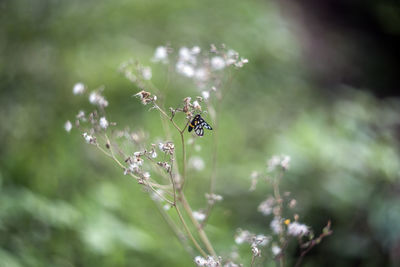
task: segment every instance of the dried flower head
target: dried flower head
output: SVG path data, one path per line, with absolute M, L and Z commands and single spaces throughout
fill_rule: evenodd
M 82 135 L 87 143 L 92 144 L 96 144 L 96 138 L 91 135 L 87 134 L 89 133 L 84 132 Z
M 159 149 L 165 153 L 171 155 L 175 154 L 174 153 L 175 146 L 174 145 L 172 142 L 168 142 L 164 143 L 159 143 Z
M 134 95 L 139 98 L 141 100 L 142 104 L 146 105 L 152 102 L 157 100 L 157 97 L 155 96 L 152 97 L 150 92 L 148 92 L 143 90 L 138 93 Z

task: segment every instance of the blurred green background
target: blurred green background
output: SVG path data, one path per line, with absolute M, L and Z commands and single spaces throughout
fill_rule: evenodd
M 63 128 L 66 120 L 73 119 L 79 109 L 89 110 L 87 100 L 72 96 L 72 87 L 77 82 L 82 82 L 92 89 L 105 85 L 104 94 L 109 101 L 108 117 L 119 125 L 148 131 L 152 140 L 163 139 L 159 116 L 131 96 L 139 90 L 116 70 L 121 62 L 134 58 L 149 66 L 155 47 L 169 43 L 174 47 L 198 45 L 207 49 L 211 43 L 224 43 L 249 59 L 249 64 L 235 72 L 231 90 L 223 102 L 220 115 L 217 193 L 223 195 L 224 200 L 214 211 L 206 230 L 220 255 L 224 256 L 235 249 L 234 238 L 235 230 L 240 227 L 259 233 L 269 234 L 269 219 L 257 212 L 257 207 L 270 191 L 269 185 L 260 184 L 255 192 L 249 192 L 251 171 L 265 169 L 267 159 L 275 154 L 286 154 L 292 157 L 290 170 L 284 179 L 283 187 L 298 200 L 300 220 L 318 231 L 331 219 L 334 233 L 305 258 L 304 266 L 397 266 L 400 259 L 400 215 L 399 99 L 389 96 L 378 98 L 371 93 L 381 88 L 358 88 L 344 82 L 329 87 L 319 82 L 304 55 L 304 40 L 308 38 L 286 6 L 279 1 L 126 1 L 4 0 L 0 5 L 0 266 L 191 266 L 193 260 L 180 245 L 157 212 L 153 203 L 137 184 L 121 174 L 114 164 L 92 146 L 86 145 L 76 129 L 69 134 Z M 187 187 L 187 194 L 195 209 L 205 208 L 204 193 L 207 188 L 211 162 L 212 132 L 199 141 L 202 151 L 189 151 L 190 155 L 199 155 L 206 161 L 206 169 L 194 173 Z M 167 104 L 176 106 L 184 97 L 198 94 L 192 83 L 183 78 L 169 85 Z M 153 82 L 161 87 L 165 81 L 165 72 L 160 65 L 153 68 Z M 250 248 L 240 246 L 241 262 L 248 266 L 250 261 Z M 348 60 L 344 53 L 342 61 L 349 67 L 362 73 L 364 67 Z M 356 51 L 352 37 L 339 40 Z M 397 29 L 400 24 L 388 17 L 393 29 Z M 295 258 L 299 252 L 292 248 L 290 257 Z M 325 68 L 329 69 L 329 62 L 320 62 Z

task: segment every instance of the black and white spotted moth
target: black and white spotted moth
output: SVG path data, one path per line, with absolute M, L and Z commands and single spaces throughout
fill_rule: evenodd
M 199 136 L 203 136 L 204 134 L 204 129 L 202 128 L 205 128 L 209 130 L 212 130 L 212 127 L 199 115 L 201 114 L 197 114 L 194 118 L 190 123 L 188 127 L 188 132 L 191 132 L 194 128 L 195 133 Z

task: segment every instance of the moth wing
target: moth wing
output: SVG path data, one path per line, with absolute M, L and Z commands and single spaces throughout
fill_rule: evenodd
M 209 130 L 212 130 L 212 128 L 209 124 L 204 121 L 202 124 L 203 127 Z
M 204 134 L 204 129 L 202 127 L 198 127 L 195 129 L 195 133 L 199 136 L 203 136 Z

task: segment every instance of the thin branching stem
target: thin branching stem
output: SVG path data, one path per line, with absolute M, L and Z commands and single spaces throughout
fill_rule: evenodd
M 182 223 L 183 226 L 189 237 L 190 238 L 197 249 L 202 255 L 203 257 L 207 257 L 207 255 L 206 253 L 201 247 L 198 243 L 193 236 L 180 211 L 180 208 L 177 206 L 175 206 L 175 208 L 177 212 L 179 218 Z
M 196 228 L 200 237 L 200 238 L 206 247 L 207 251 L 213 256 L 216 256 L 216 253 L 214 249 L 205 232 L 197 220 L 194 218 L 192 209 L 187 201 L 185 196 L 183 192 L 181 190 L 180 192 L 180 196 L 182 204 L 189 217 Z
M 172 159 L 171 164 L 171 168 L 169 172 L 169 175 L 170 179 L 173 189 L 174 207 L 175 205 L 176 207 L 177 199 L 176 194 L 176 190 L 175 181 L 172 173 L 173 169 L 173 165 L 174 161 Z
M 144 184 L 159 197 L 164 201 L 165 201 L 171 205 L 173 206 L 175 205 L 174 202 L 171 201 L 166 198 L 158 192 L 159 191 L 154 188 L 155 185 L 157 187 L 158 185 L 146 180 L 147 179 L 142 179 L 130 172 L 129 175 L 134 178 L 138 181 L 143 181 Z M 102 148 L 100 146 L 97 142 L 96 144 L 97 148 L 98 148 L 104 153 L 110 157 L 123 169 L 125 169 L 125 167 L 116 157 L 114 153 L 112 148 L 111 143 L 107 135 L 105 135 L 107 142 L 109 145 L 109 149 L 110 153 L 109 153 Z
M 180 242 L 187 251 L 187 252 L 193 256 L 194 256 L 194 252 L 192 248 L 189 245 L 187 241 L 187 239 L 183 232 L 178 228 L 176 224 L 170 217 L 163 208 L 158 201 L 154 200 L 153 202 L 154 202 L 156 206 L 163 218 L 167 224 L 172 230 Z

